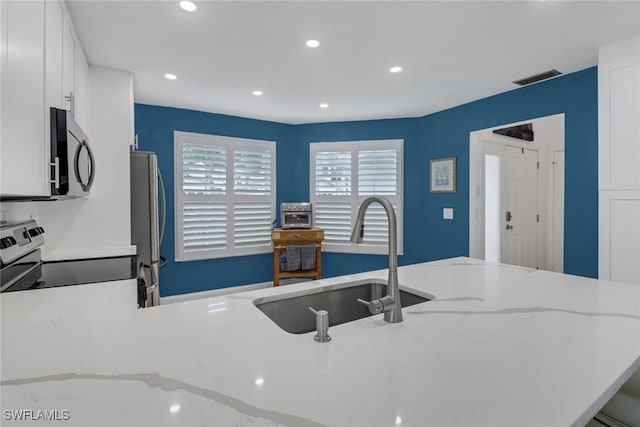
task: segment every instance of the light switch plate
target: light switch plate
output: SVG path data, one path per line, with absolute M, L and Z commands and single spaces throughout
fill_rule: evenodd
M 443 208 L 443 219 L 447 219 L 452 220 L 453 218 L 453 208 Z

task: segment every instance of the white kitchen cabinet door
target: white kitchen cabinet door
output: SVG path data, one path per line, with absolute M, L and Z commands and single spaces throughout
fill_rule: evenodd
M 1 128 L 0 193 L 3 197 L 10 196 L 46 196 L 50 195 L 48 172 L 49 161 L 44 142 L 45 129 L 43 105 L 44 101 L 44 75 L 45 1 L 9 2 L 2 1 L 0 5 L 2 43 L 1 102 Z
M 63 30 L 63 58 L 62 56 L 63 72 L 62 89 L 65 102 L 65 109 L 75 114 L 74 98 L 75 92 L 74 90 L 76 66 L 75 68 L 77 41 L 73 30 L 70 24 L 71 21 L 67 14 L 65 18 L 65 24 Z
M 48 110 L 50 107 L 65 108 L 63 89 L 63 42 L 64 16 L 65 12 L 62 4 L 58 1 L 45 1 L 45 99 L 44 103 L 45 109 L 45 122 L 49 123 L 49 117 Z M 49 128 L 45 125 L 45 131 Z
M 74 93 L 74 117 L 79 126 L 87 133 L 89 133 L 87 129 L 87 108 L 88 104 L 87 100 L 88 94 L 88 65 L 83 52 L 78 43 L 76 50 Z
M 640 189 L 640 119 L 640 50 L 640 37 L 601 48 L 598 69 L 599 105 L 599 190 L 629 190 Z
M 640 229 L 640 191 L 619 190 L 621 191 L 601 191 L 599 197 L 599 215 L 600 221 L 599 238 L 601 250 L 599 256 L 599 278 L 616 282 L 640 285 Z
M 62 69 L 62 84 L 63 108 L 71 112 L 75 120 L 82 129 L 87 132 L 88 98 L 88 64 L 75 30 L 71 17 L 66 7 L 63 7 L 64 11 L 63 30 Z

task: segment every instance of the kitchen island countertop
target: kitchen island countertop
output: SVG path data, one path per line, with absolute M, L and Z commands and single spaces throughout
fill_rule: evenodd
M 368 278 L 386 279 L 387 269 L 136 310 L 134 280 L 1 294 L 1 387 L 2 425 L 47 425 L 43 418 L 58 426 L 164 426 L 274 426 L 583 426 L 640 365 L 640 287 L 462 258 L 455 258 L 398 268 L 400 286 L 435 296 L 435 300 L 404 308 L 404 323 L 388 324 L 378 315 L 330 328 L 331 342 L 315 343 L 312 332 L 296 335 L 283 331 L 252 304 L 258 298 Z

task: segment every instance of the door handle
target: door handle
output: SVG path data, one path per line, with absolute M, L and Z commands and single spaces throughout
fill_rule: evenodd
M 508 230 L 512 230 L 513 229 L 513 225 L 506 225 L 506 229 Z
M 506 211 L 506 222 L 510 222 L 512 219 L 512 215 L 511 211 Z

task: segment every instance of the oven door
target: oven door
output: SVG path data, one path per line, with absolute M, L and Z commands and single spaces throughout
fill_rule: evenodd
M 308 211 L 296 211 L 294 212 L 283 212 L 281 220 L 282 228 L 311 228 L 312 214 Z
M 13 262 L 6 266 L 3 266 L 0 276 L 0 292 L 7 292 L 32 288 L 38 283 L 42 275 L 41 270 L 42 263 L 40 257 L 40 250 L 37 249 Z

